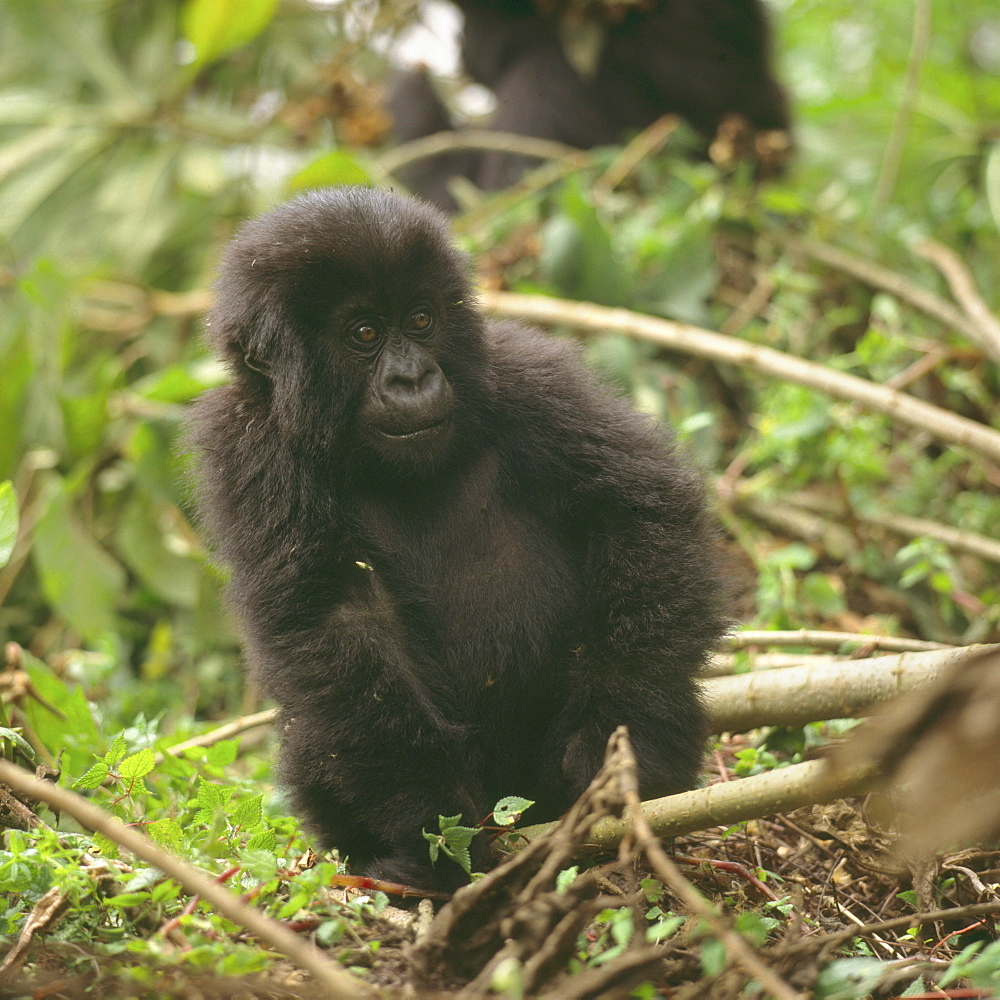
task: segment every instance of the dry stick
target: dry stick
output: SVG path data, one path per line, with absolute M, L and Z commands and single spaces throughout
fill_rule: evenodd
M 927 687 L 946 671 L 991 650 L 1000 652 L 1000 645 L 973 645 L 929 651 L 906 653 L 820 665 L 807 665 L 710 678 L 702 682 L 701 688 L 713 732 L 740 732 L 765 725 L 785 725 L 796 726 L 823 719 L 857 717 L 903 692 Z
M 817 389 L 833 396 L 859 403 L 909 425 L 929 432 L 946 441 L 971 449 L 1000 462 L 1000 432 L 905 394 L 762 345 L 757 345 L 693 326 L 620 309 L 535 295 L 482 291 L 480 297 L 485 310 L 495 315 L 519 318 L 550 325 L 566 324 L 590 330 L 617 330 L 671 349 L 729 364 L 751 368 L 776 377 Z
M 16 792 L 44 802 L 56 811 L 67 814 L 87 829 L 102 834 L 180 883 L 188 892 L 200 896 L 226 917 L 241 926 L 309 972 L 323 985 L 334 1000 L 356 1000 L 360 997 L 377 996 L 373 989 L 324 956 L 315 946 L 304 942 L 280 923 L 242 902 L 237 896 L 185 861 L 166 851 L 76 794 L 49 782 L 40 780 L 8 762 L 0 760 L 0 781 Z
M 205 733 L 169 747 L 156 755 L 156 763 L 161 764 L 167 756 L 177 756 L 190 748 L 201 748 L 208 747 L 253 728 L 272 724 L 278 715 L 277 709 L 268 709 L 249 715 L 240 717 Z
M 728 637 L 727 642 L 732 649 L 740 649 L 752 646 L 775 647 L 798 645 L 837 650 L 846 643 L 854 643 L 894 652 L 926 651 L 955 648 L 946 644 L 902 637 L 884 636 L 834 631 L 801 629 L 797 630 L 747 630 L 738 632 Z
M 1000 321 L 991 312 L 979 294 L 972 277 L 957 253 L 950 248 L 936 241 L 928 239 L 917 245 L 915 251 L 936 266 L 944 276 L 954 297 L 967 315 L 977 326 L 980 332 L 977 340 L 994 360 L 1000 361 Z
M 593 195 L 599 200 L 610 194 L 643 160 L 659 151 L 679 125 L 679 119 L 673 115 L 665 115 L 654 122 L 635 137 L 624 149 L 593 186 Z
M 871 287 L 884 291 L 953 329 L 957 330 L 982 347 L 980 327 L 952 303 L 936 294 L 913 283 L 901 275 L 866 259 L 848 253 L 836 247 L 816 241 L 789 236 L 781 241 L 790 248 L 845 273 Z
M 657 837 L 673 837 L 717 826 L 730 826 L 741 821 L 788 812 L 806 805 L 822 804 L 867 792 L 874 786 L 876 777 L 875 765 L 866 764 L 848 773 L 834 775 L 827 761 L 815 760 L 744 778 L 642 802 L 640 811 Z M 606 818 L 594 825 L 588 838 L 588 844 L 595 848 L 608 849 L 615 847 L 631 828 L 629 821 Z M 513 843 L 515 851 L 549 831 L 554 824 L 546 823 L 521 829 L 525 840 Z
M 802 995 L 794 990 L 765 963 L 761 960 L 749 943 L 718 914 L 715 909 L 682 874 L 676 864 L 666 853 L 645 818 L 636 780 L 637 766 L 632 749 L 627 740 L 623 740 L 620 749 L 630 766 L 622 768 L 622 781 L 628 813 L 636 843 L 644 852 L 658 874 L 687 909 L 705 921 L 714 936 L 722 942 L 731 960 L 759 982 L 777 1000 L 801 1000 Z
M 848 512 L 841 503 L 805 493 L 786 495 L 782 500 L 795 507 L 833 517 L 843 518 L 847 517 L 856 522 L 873 525 L 911 537 L 924 536 L 938 540 L 952 548 L 966 552 L 985 560 L 1000 563 L 1000 542 L 990 537 L 958 529 L 939 522 L 897 513 L 890 514 L 868 513 L 852 509 Z
M 931 0 L 915 0 L 914 18 L 910 51 L 904 81 L 903 95 L 894 119 L 873 198 L 873 210 L 876 215 L 888 205 L 897 181 L 903 153 L 918 97 L 921 72 L 929 48 L 931 37 Z
M 559 159 L 581 153 L 579 148 L 553 141 L 534 138 L 516 134 L 479 129 L 462 129 L 439 132 L 398 146 L 376 159 L 376 167 L 387 173 L 392 173 L 413 162 L 450 152 L 473 149 L 504 152 L 544 159 Z

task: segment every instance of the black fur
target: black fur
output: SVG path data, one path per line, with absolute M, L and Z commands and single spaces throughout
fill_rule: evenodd
M 787 98 L 773 71 L 770 28 L 762 0 L 656 0 L 647 7 L 630 9 L 602 26 L 603 39 L 593 74 L 582 74 L 569 63 L 560 33 L 560 14 L 540 11 L 534 0 L 453 0 L 465 15 L 462 55 L 464 67 L 471 77 L 495 92 L 498 108 L 488 125 L 490 129 L 557 141 L 581 148 L 611 144 L 669 114 L 677 114 L 709 141 L 727 116 L 739 114 L 754 131 L 788 130 L 791 122 Z M 401 179 L 413 190 L 449 211 L 456 209 L 447 184 L 455 176 L 465 176 L 483 190 L 496 190 L 512 184 L 534 161 L 523 156 L 499 152 L 462 152 L 418 162 L 401 172 Z M 451 127 L 451 118 L 422 70 L 398 76 L 391 90 L 389 106 L 395 120 L 394 139 L 399 143 Z
M 698 769 L 706 723 L 691 679 L 723 629 L 712 525 L 698 475 L 676 456 L 668 434 L 596 382 L 571 345 L 513 323 L 485 322 L 470 295 L 467 259 L 454 248 L 443 216 L 411 198 L 367 188 L 310 193 L 244 226 L 225 254 L 207 338 L 228 362 L 233 380 L 197 402 L 193 437 L 199 463 L 200 506 L 208 533 L 233 575 L 228 592 L 259 688 L 281 706 L 281 779 L 326 846 L 336 846 L 372 876 L 431 886 L 454 886 L 461 872 L 448 861 L 431 868 L 420 828 L 436 829 L 438 813 L 477 823 L 504 794 L 536 798 L 535 821 L 556 816 L 580 793 L 599 766 L 607 737 L 617 724 L 628 724 L 637 753 L 644 796 L 657 796 L 691 787 Z M 422 302 L 437 324 L 420 342 L 450 386 L 447 423 L 425 447 L 420 434 L 384 449 L 362 418 L 377 378 L 379 352 L 408 349 L 392 320 Z M 358 350 L 353 323 L 362 314 L 387 330 L 375 353 Z

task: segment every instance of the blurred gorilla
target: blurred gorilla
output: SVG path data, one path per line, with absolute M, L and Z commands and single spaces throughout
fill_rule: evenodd
M 444 216 L 408 196 L 347 187 L 307 194 L 244 226 L 225 253 L 207 337 L 230 370 L 232 380 L 196 403 L 192 443 L 199 454 L 199 502 L 206 529 L 232 576 L 227 590 L 257 682 L 281 706 L 280 778 L 320 837 L 373 877 L 442 889 L 458 885 L 462 872 L 448 861 L 432 868 L 421 829 L 436 830 L 438 813 L 477 823 L 508 793 L 535 799 L 534 819 L 555 818 L 582 791 L 599 767 L 607 738 L 618 724 L 629 725 L 645 796 L 688 789 L 696 778 L 706 728 L 693 677 L 724 628 L 712 528 L 699 477 L 676 455 L 668 433 L 609 393 L 585 370 L 572 346 L 511 322 L 486 322 L 472 299 L 466 258 L 453 246 Z
M 790 129 L 790 114 L 785 93 L 773 74 L 770 30 L 762 0 L 656 0 L 623 8 L 603 7 L 603 19 L 589 21 L 600 37 L 591 64 L 581 71 L 569 59 L 564 33 L 570 21 L 564 4 L 535 0 L 453 0 L 465 15 L 461 60 L 470 77 L 495 92 L 498 108 L 486 127 L 586 148 L 618 142 L 628 132 L 641 130 L 666 114 L 677 114 L 709 141 L 725 121 L 736 115 L 748 131 L 772 136 Z M 483 190 L 496 190 L 512 184 L 534 161 L 523 156 L 498 152 L 461 151 L 419 162 L 399 172 L 402 180 L 417 193 L 450 212 L 456 207 L 447 185 L 451 177 L 465 176 Z M 451 119 L 424 70 L 398 76 L 388 99 L 397 143 L 453 127 Z M 787 154 L 787 136 L 773 148 L 778 160 Z M 769 143 L 759 143 L 759 156 L 771 156 Z

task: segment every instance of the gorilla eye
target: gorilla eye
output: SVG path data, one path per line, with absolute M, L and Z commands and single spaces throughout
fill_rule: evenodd
M 421 332 L 425 332 L 429 331 L 433 324 L 434 319 L 432 314 L 427 309 L 416 309 L 410 314 L 409 323 L 411 330 Z
M 357 343 L 365 345 L 371 345 L 379 338 L 379 330 L 373 324 L 363 323 L 355 327 L 351 332 L 351 336 Z

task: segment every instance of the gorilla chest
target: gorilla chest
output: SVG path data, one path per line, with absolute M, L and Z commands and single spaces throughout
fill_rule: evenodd
M 378 519 L 380 529 L 374 538 L 373 569 L 387 590 L 414 662 L 431 664 L 434 670 L 442 668 L 458 686 L 492 684 L 527 675 L 540 679 L 555 657 L 568 652 L 571 643 L 570 624 L 577 616 L 580 602 L 578 560 L 556 527 L 525 504 L 480 491 L 469 497 L 441 497 L 429 507 L 411 509 L 406 516 Z

